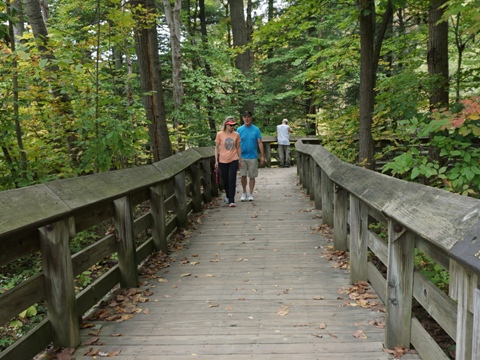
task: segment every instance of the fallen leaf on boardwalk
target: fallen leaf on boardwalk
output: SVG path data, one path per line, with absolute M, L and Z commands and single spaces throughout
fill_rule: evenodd
M 291 289 L 287 289 L 289 288 L 285 289 L 283 292 L 284 294 L 288 294 Z
M 214 260 L 210 260 L 210 262 L 219 262 L 219 260 L 217 259 L 212 259 Z
M 376 327 L 382 329 L 385 327 L 385 324 L 381 322 L 374 320 L 372 320 L 368 322 L 368 324 Z
M 337 336 L 331 333 L 327 330 L 327 334 L 332 337 L 336 339 L 337 337 Z
M 396 347 L 392 350 L 393 349 L 383 349 L 383 351 L 395 356 L 393 357 L 396 359 L 400 359 L 403 355 L 408 354 L 417 354 L 417 351 L 413 349 L 406 349 L 403 347 Z
M 244 300 L 246 299 L 244 298 L 239 298 L 239 300 L 243 301 Z
M 200 255 L 196 254 L 193 254 L 190 256 L 194 257 L 198 257 Z
M 200 278 L 211 278 L 216 276 L 212 274 L 204 274 L 206 275 L 197 276 Z
M 317 296 L 312 299 L 316 300 L 324 300 L 325 299 L 324 296 Z
M 94 327 L 95 325 L 91 323 L 85 323 L 81 325 L 80 328 L 83 329 Z
M 182 264 L 186 264 L 190 262 L 188 259 L 189 258 L 184 257 L 186 258 L 181 259 L 180 262 Z
M 219 307 L 219 305 L 217 304 L 209 304 L 209 308 Z
M 71 355 L 72 355 L 75 349 L 76 348 L 63 348 L 60 353 L 56 355 L 56 360 L 70 360 L 72 359 Z
M 149 309 L 146 309 L 142 312 L 145 314 L 149 314 Z
M 361 339 L 367 339 L 367 337 L 362 330 L 358 330 L 352 335 L 356 338 Z
M 289 310 L 287 309 L 291 306 L 282 306 L 281 308 L 277 310 L 277 315 L 280 316 L 285 316 L 289 314 Z
M 244 260 L 243 258 L 239 258 L 235 261 L 240 262 Z
M 108 353 L 107 357 L 113 357 L 119 355 L 121 352 L 120 348 L 119 350 L 116 350 L 110 353 Z
M 119 318 L 120 319 L 114 320 L 117 322 L 122 322 L 127 320 L 133 318 L 134 315 L 130 314 L 126 314 L 128 315 L 124 315 Z
M 85 342 L 81 344 L 84 345 L 91 345 L 95 343 L 99 340 L 99 337 L 95 337 L 91 338 Z
M 162 278 L 158 278 L 158 282 L 168 282 L 168 279 Z
M 171 298 L 172 296 L 168 294 L 163 295 L 164 298 Z
M 251 241 L 255 240 L 255 237 L 251 238 L 248 239 Z
M 193 275 L 190 273 L 184 273 L 186 274 L 181 274 L 180 277 L 187 277 Z
M 323 335 L 319 334 L 311 334 L 311 335 L 319 338 L 323 338 Z
M 124 335 L 120 333 L 114 333 L 109 336 L 116 337 L 120 337 Z
M 321 323 L 319 327 L 320 329 L 324 329 L 328 326 L 324 323 Z
M 193 266 L 198 264 L 201 262 L 191 262 L 191 263 L 189 264 Z
M 259 216 L 256 214 L 254 214 L 250 217 L 252 218 L 256 218 Z
M 145 296 L 149 296 L 153 295 L 153 293 L 150 289 L 146 289 L 145 291 L 144 289 L 143 295 Z
M 97 356 L 99 351 L 100 350 L 96 349 L 90 348 L 85 354 L 84 352 L 84 356 Z
M 274 249 L 273 251 L 275 252 L 279 252 L 279 249 Z
M 101 328 L 99 328 L 95 331 L 89 332 L 88 335 L 94 336 L 98 336 L 101 330 Z

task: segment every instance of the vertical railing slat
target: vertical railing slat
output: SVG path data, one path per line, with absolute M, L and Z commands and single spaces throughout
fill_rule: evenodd
M 386 321 L 385 342 L 386 348 L 402 347 L 409 348 L 411 340 L 412 295 L 413 291 L 414 259 L 415 235 L 409 231 L 405 231 L 400 225 L 390 220 L 388 222 L 388 249 L 387 282 L 386 311 L 387 315 Z
M 70 239 L 70 235 L 73 231 L 70 227 L 73 222 L 68 219 L 62 219 L 55 223 L 46 226 L 40 229 L 40 242 L 42 258 L 42 264 L 45 282 L 45 290 L 48 306 L 48 311 L 53 333 L 53 341 L 56 346 L 69 347 L 75 347 L 80 344 L 79 323 L 79 316 L 76 303 L 73 270 L 71 255 L 69 244 Z

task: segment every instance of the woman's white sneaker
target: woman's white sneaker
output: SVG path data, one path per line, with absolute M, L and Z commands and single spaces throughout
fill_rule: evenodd
M 247 193 L 242 193 L 240 200 L 241 202 L 242 200 L 242 202 L 247 200 Z

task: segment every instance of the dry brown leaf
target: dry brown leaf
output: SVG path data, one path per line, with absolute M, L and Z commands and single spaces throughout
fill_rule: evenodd
M 193 275 L 190 273 L 184 273 L 186 274 L 181 274 L 180 277 L 187 277 Z
M 99 340 L 99 337 L 94 337 L 89 339 L 85 342 L 81 344 L 83 345 L 91 345 L 95 343 Z
M 367 339 L 367 337 L 363 331 L 361 330 L 357 330 L 357 331 L 353 333 L 353 335 L 355 338 L 362 339 L 362 340 Z
M 314 334 L 312 333 L 311 335 L 319 338 L 323 338 L 323 335 L 319 334 Z
M 321 323 L 319 327 L 320 329 L 324 329 L 328 326 L 324 323 Z
M 312 299 L 316 300 L 324 300 L 325 299 L 324 296 L 317 296 Z

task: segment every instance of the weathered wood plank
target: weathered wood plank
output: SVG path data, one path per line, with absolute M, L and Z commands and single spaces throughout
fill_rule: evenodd
M 214 199 L 218 206 L 205 210 L 197 227 L 184 242 L 182 251 L 170 253 L 173 263 L 157 274 L 158 278 L 145 279 L 148 283 L 141 286 L 154 292 L 148 302 L 136 305 L 140 310 L 134 318 L 121 323 L 95 322 L 100 325 L 99 344 L 80 346 L 74 355 L 76 359 L 87 359 L 83 355 L 89 347 L 105 351 L 122 350 L 116 357 L 120 359 L 138 358 L 144 360 L 161 354 L 162 359 L 195 357 L 213 359 L 267 358 L 332 359 L 356 359 L 360 356 L 365 358 L 383 360 L 392 358 L 383 349 L 384 330 L 371 324 L 383 321 L 384 313 L 361 307 L 348 297 L 349 273 L 332 267 L 333 263 L 324 259 L 324 248 L 330 245 L 318 231 L 320 214 L 295 182 L 295 169 L 263 168 L 257 180 L 255 202 L 239 202 L 236 208 L 229 208 L 218 199 Z M 366 335 L 366 339 L 358 339 L 353 334 L 360 330 Z M 83 330 L 83 341 L 89 340 L 88 330 Z M 111 334 L 123 334 L 119 338 Z

